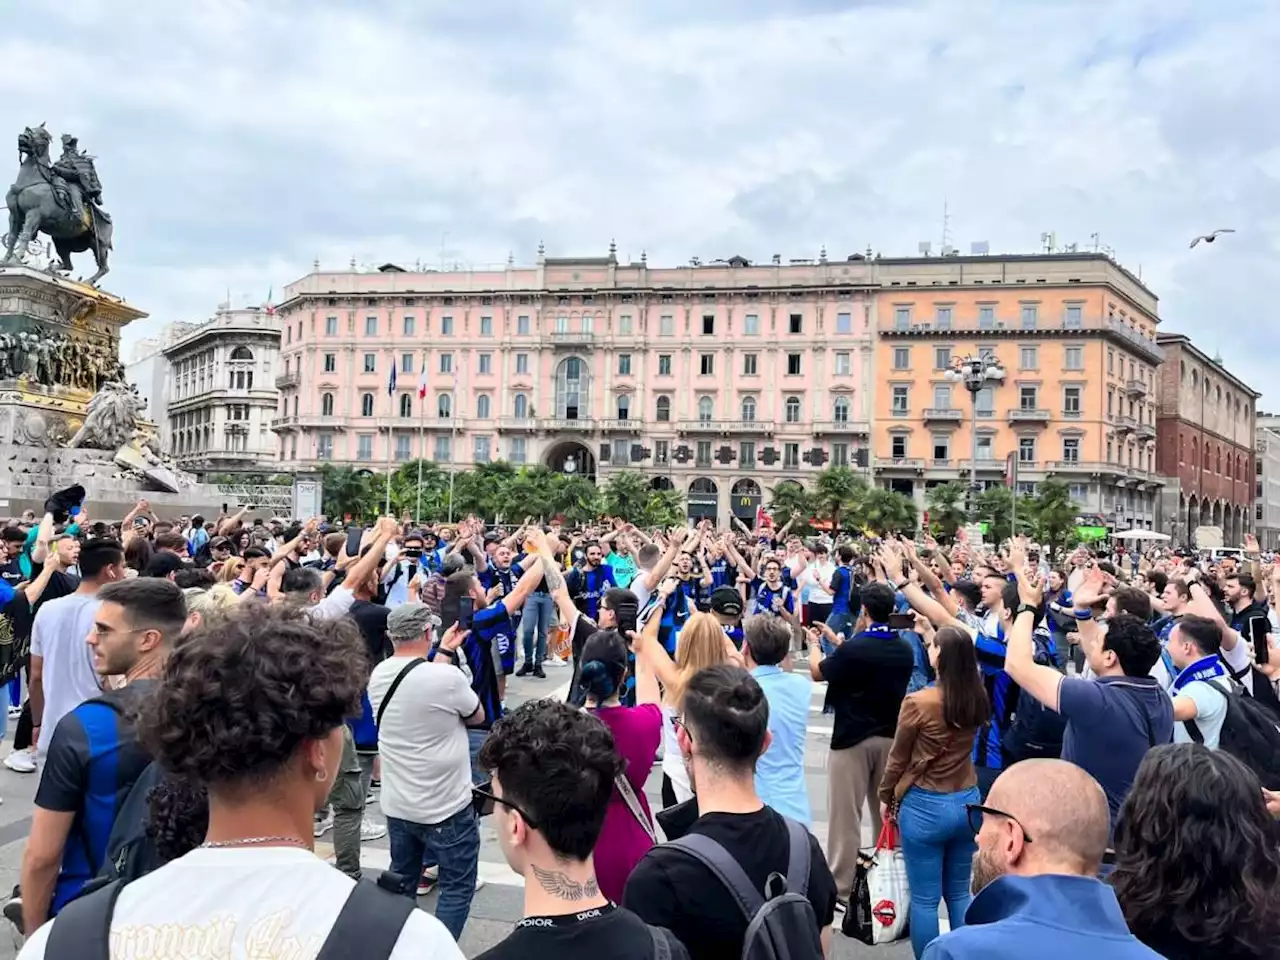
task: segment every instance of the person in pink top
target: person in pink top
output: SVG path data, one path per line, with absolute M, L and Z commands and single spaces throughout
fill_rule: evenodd
M 611 796 L 603 827 L 595 849 L 595 866 L 600 889 L 612 902 L 620 902 L 629 874 L 654 843 L 653 821 L 644 791 L 663 732 L 659 686 L 654 672 L 638 657 L 635 681 L 636 707 L 621 706 L 621 697 L 628 684 L 629 643 L 615 630 L 598 630 L 588 638 L 582 650 L 579 696 L 584 707 L 609 727 L 624 765 Z M 656 635 L 660 617 L 651 617 L 645 630 Z

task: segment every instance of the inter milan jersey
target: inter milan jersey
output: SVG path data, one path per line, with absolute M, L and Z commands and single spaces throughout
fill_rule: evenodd
M 761 586 L 756 594 L 754 610 L 756 614 L 767 613 L 775 615 L 779 612 L 774 610 L 774 599 L 781 599 L 781 609 L 793 614 L 795 607 L 794 595 L 791 588 L 784 583 L 779 585 L 776 589 L 771 587 L 766 583 Z
M 462 648 L 472 675 L 471 685 L 485 711 L 484 727 L 488 727 L 502 717 L 501 699 L 499 695 L 496 667 L 493 654 L 495 647 L 499 655 L 505 659 L 514 649 L 514 627 L 502 601 L 474 612 L 472 629 L 463 640 Z

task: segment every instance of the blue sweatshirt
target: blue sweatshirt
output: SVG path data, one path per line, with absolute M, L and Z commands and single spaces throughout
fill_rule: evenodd
M 1005 875 L 989 884 L 975 896 L 965 915 L 965 926 L 932 941 L 923 953 L 923 960 L 1023 960 L 1031 955 L 1037 960 L 1162 960 L 1159 955 L 1136 939 L 1129 931 L 1112 888 L 1094 878 L 1051 874 L 1031 877 Z

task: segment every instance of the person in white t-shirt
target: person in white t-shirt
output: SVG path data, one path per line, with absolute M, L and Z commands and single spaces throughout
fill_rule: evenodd
M 1210 618 L 1189 614 L 1180 619 L 1170 632 L 1167 649 L 1177 671 L 1170 690 L 1174 708 L 1174 743 L 1200 742 L 1211 749 L 1218 749 L 1220 735 L 1227 711 L 1227 695 L 1230 688 L 1230 672 L 1222 657 L 1223 627 Z
M 366 671 L 363 643 L 355 625 L 344 618 L 318 622 L 289 607 L 250 604 L 189 635 L 172 652 L 164 675 L 137 724 L 145 746 L 166 771 L 208 785 L 208 829 L 203 845 L 123 887 L 110 915 L 109 936 L 113 957 L 156 955 L 162 941 L 184 954 L 203 957 L 316 956 L 331 933 L 345 941 L 362 932 L 359 914 L 338 919 L 357 882 L 314 855 L 312 814 L 327 800 L 342 754 L 344 720 L 358 711 Z M 407 916 L 389 953 L 390 960 L 461 960 L 462 955 L 448 931 L 432 916 L 363 880 L 362 893 L 405 904 Z M 21 960 L 42 960 L 60 925 L 113 891 L 103 889 L 70 904 L 57 918 L 34 932 L 20 953 Z

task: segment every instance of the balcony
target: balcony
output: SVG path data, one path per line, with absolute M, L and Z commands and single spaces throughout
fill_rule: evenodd
M 881 470 L 923 470 L 926 462 L 920 458 L 886 458 L 877 460 L 876 467 Z
M 1051 419 L 1051 412 L 1045 408 L 1020 408 L 1009 410 L 1008 421 L 1010 425 L 1023 424 L 1047 424 Z
M 682 433 L 725 436 L 738 435 L 771 435 L 775 432 L 777 424 L 773 421 L 755 420 L 699 420 L 681 420 L 677 429 Z
M 869 423 L 865 421 L 845 420 L 836 420 L 832 421 L 815 421 L 812 425 L 813 436 L 868 436 L 870 432 Z
M 605 432 L 639 434 L 643 429 L 644 425 L 643 420 L 627 418 L 616 418 L 612 419 L 605 419 L 600 421 L 600 429 Z
M 292 430 L 299 428 L 299 417 L 295 416 L 273 418 L 270 422 L 270 429 L 274 431 Z
M 1138 439 L 1147 440 L 1155 440 L 1157 435 L 1156 427 L 1151 424 L 1143 424 L 1141 423 L 1137 425 L 1135 433 Z
M 926 408 L 923 412 L 923 420 L 927 423 L 944 423 L 948 422 L 958 424 L 964 421 L 964 414 L 961 409 L 949 408 Z
M 1104 329 L 1124 342 L 1126 346 L 1138 353 L 1148 362 L 1157 365 L 1164 361 L 1165 351 L 1152 340 L 1146 338 L 1137 333 L 1121 320 L 1114 318 L 1108 318 Z
M 936 469 L 956 469 L 956 464 L 951 458 L 932 458 L 929 462 L 929 467 Z
M 296 387 L 300 385 L 300 375 L 296 372 L 286 372 L 276 376 L 274 380 L 276 389 L 282 389 Z
M 1114 426 L 1116 433 L 1122 435 L 1135 432 L 1137 428 L 1137 423 L 1135 419 L 1129 416 L 1121 415 L 1113 418 Z
M 1050 472 L 1069 474 L 1109 474 L 1114 475 L 1122 472 L 1121 468 L 1112 464 L 1095 461 L 1071 460 L 1061 460 L 1048 463 L 1047 467 Z
M 536 418 L 528 417 L 501 417 L 499 421 L 498 428 L 500 432 L 517 433 L 534 433 L 538 427 L 538 422 Z
M 542 418 L 540 425 L 543 430 L 552 433 L 586 433 L 598 431 L 598 421 L 588 418 Z
M 1128 379 L 1124 385 L 1124 391 L 1127 396 L 1137 398 L 1146 397 L 1148 390 L 1145 381 L 1134 379 Z
M 553 347 L 559 349 L 593 349 L 597 341 L 596 333 L 588 331 L 556 331 L 548 334 Z

